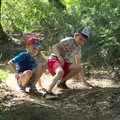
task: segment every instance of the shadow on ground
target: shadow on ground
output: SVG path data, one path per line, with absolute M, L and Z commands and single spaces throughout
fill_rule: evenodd
M 68 86 L 71 86 L 72 90 L 66 91 L 59 95 L 58 99 L 52 100 L 47 100 L 43 98 L 40 94 L 28 94 L 20 92 L 15 90 L 16 84 L 14 77 L 15 76 L 11 74 L 11 75 L 8 80 L 4 83 L 0 84 L 0 120 L 52 120 L 120 120 L 120 84 L 115 82 L 114 82 L 113 78 L 112 80 L 108 78 L 106 79 L 105 75 L 102 76 L 105 78 L 94 78 L 97 76 L 91 77 L 88 81 L 90 84 L 99 86 L 99 87 L 91 89 L 80 89 L 80 83 L 78 82 L 74 82 L 72 81 L 68 83 Z M 50 76 L 48 75 L 43 75 L 42 79 L 46 81 L 47 82 L 44 84 L 49 84 L 50 80 L 49 82 Z M 15 86 L 12 88 L 10 87 Z
M 120 120 L 120 88 L 98 88 L 92 89 L 86 90 L 88 89 L 82 90 L 72 90 L 68 91 L 63 94 L 60 95 L 59 99 L 54 100 L 46 100 L 39 96 L 37 96 L 25 94 L 25 99 L 20 99 L 19 100 L 20 96 L 11 91 L 3 88 L 2 90 L 7 92 L 6 96 L 3 96 L 5 97 L 1 99 L 1 107 L 2 105 L 0 112 L 0 120 L 34 120 L 32 119 L 39 120 L 88 120 Z

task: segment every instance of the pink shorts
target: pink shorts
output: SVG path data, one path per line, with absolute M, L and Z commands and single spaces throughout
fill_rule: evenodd
M 65 61 L 64 62 L 64 66 L 61 66 L 61 64 L 59 60 L 57 59 L 51 59 L 49 60 L 48 61 L 48 69 L 50 73 L 54 76 L 56 74 L 55 70 L 57 69 L 55 68 L 62 67 L 64 71 L 63 79 L 69 72 L 70 72 L 69 67 L 72 63 Z

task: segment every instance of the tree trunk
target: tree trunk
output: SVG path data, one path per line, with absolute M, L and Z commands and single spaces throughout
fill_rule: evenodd
M 59 10 L 61 11 L 62 10 L 66 10 L 66 6 L 60 1 L 62 0 L 49 0 L 49 3 L 55 7 Z
M 1 5 L 2 1 L 1 3 L 2 0 L 0 0 L 0 43 L 3 43 L 9 40 L 7 39 L 9 38 L 7 34 L 5 33 L 1 24 Z
M 0 24 L 0 43 L 2 43 L 8 41 L 8 37 L 9 38 L 5 32 L 3 30 L 1 23 Z

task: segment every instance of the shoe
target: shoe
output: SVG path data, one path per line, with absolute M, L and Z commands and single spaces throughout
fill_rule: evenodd
M 29 85 L 30 89 L 30 92 L 37 92 L 38 91 L 35 85 L 34 84 L 30 84 L 32 85 Z
M 21 92 L 25 92 L 25 88 L 21 86 L 18 85 L 16 88 L 16 90 Z
M 68 88 L 65 82 L 60 82 L 57 86 L 58 88 L 65 89 L 70 89 L 69 86 Z
M 31 88 L 29 87 L 25 87 L 25 92 L 27 93 L 31 93 Z
M 43 95 L 44 98 L 49 99 L 53 99 L 57 98 L 57 95 L 53 94 L 55 93 L 49 92 L 45 92 Z
M 28 93 L 37 93 L 38 91 L 35 85 L 31 85 L 33 86 L 29 86 L 25 87 L 25 92 Z

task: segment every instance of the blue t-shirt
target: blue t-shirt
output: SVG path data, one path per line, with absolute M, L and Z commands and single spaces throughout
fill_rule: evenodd
M 33 57 L 31 56 L 30 55 L 28 52 L 22 52 L 16 56 L 12 59 L 13 63 L 17 64 L 16 65 L 16 70 L 18 73 L 23 72 L 26 70 L 32 70 L 36 68 L 38 64 L 37 60 Z

